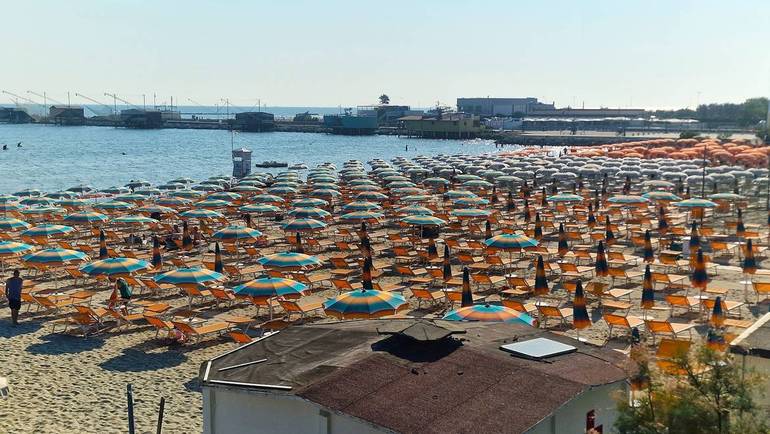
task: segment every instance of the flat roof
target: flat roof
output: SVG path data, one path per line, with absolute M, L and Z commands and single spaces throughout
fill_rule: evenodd
M 770 311 L 757 320 L 753 325 L 748 328 L 737 337 L 730 343 L 731 352 L 738 354 L 754 355 L 765 358 L 770 358 Z
M 405 319 L 391 320 L 382 319 L 293 326 L 201 364 L 200 376 L 204 385 L 255 388 L 269 392 L 299 396 L 332 410 L 342 412 L 399 432 L 493 431 L 521 432 L 527 429 L 588 388 L 627 379 L 626 358 L 620 353 L 583 344 L 569 338 L 524 325 L 493 323 L 464 323 Z M 543 336 L 578 347 L 576 352 L 550 357 L 544 362 L 516 357 L 499 349 L 500 345 Z M 425 338 L 420 339 L 414 334 L 416 327 Z M 396 331 L 407 329 L 411 337 Z

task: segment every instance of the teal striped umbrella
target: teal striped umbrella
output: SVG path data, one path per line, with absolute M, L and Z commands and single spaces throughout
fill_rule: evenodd
M 155 214 L 155 213 L 163 215 L 176 214 L 177 211 L 175 209 L 165 206 L 154 204 L 148 205 L 137 208 L 135 211 L 148 214 Z
M 7 195 L 0 195 L 0 203 L 7 203 L 14 202 L 18 202 L 19 198 L 15 196 L 5 194 Z
M 326 228 L 326 223 L 314 219 L 306 218 L 297 218 L 286 223 L 282 225 L 282 229 L 287 232 L 298 232 L 317 231 Z
M 642 198 L 643 197 L 649 200 L 660 201 L 660 200 L 665 201 L 679 201 L 683 199 L 672 192 L 662 191 L 653 191 L 642 194 Z
M 436 217 L 429 215 L 412 215 L 404 217 L 400 220 L 403 222 L 411 225 L 418 226 L 441 226 L 446 224 L 446 221 Z
M 298 190 L 295 188 L 287 186 L 274 186 L 267 189 L 266 192 L 270 194 L 279 195 L 290 195 L 297 194 Z
M 23 257 L 24 262 L 51 265 L 61 265 L 61 264 L 87 261 L 88 257 L 85 253 L 75 250 L 59 248 L 50 248 L 28 254 Z
M 125 215 L 113 219 L 112 222 L 117 224 L 136 225 L 146 225 L 158 223 L 159 221 L 155 219 L 142 215 Z
M 233 292 L 238 295 L 245 295 L 255 297 L 277 297 L 297 298 L 305 294 L 307 290 L 307 286 L 301 283 L 291 279 L 270 277 L 265 277 L 256 279 L 237 286 L 233 288 Z
M 135 189 L 134 194 L 145 196 L 155 196 L 159 195 L 163 193 L 163 191 L 157 188 L 151 188 L 147 187 L 149 188 L 145 188 Z
M 325 189 L 315 189 L 308 194 L 313 197 L 324 197 L 335 198 L 341 196 L 341 193 L 336 190 L 327 188 Z M 377 193 L 375 192 L 363 192 L 366 193 Z
M 371 211 L 383 209 L 380 205 L 372 202 L 366 201 L 355 201 L 345 204 L 342 208 L 343 210 L 348 211 Z
M 435 213 L 428 208 L 414 204 L 397 209 L 397 212 L 401 214 L 412 215 L 432 215 Z
M 282 269 L 290 271 L 299 270 L 308 270 L 320 267 L 322 263 L 319 259 L 314 256 L 293 252 L 284 252 L 264 256 L 258 259 L 257 262 L 265 267 Z
M 368 192 L 362 192 L 356 195 L 355 198 L 358 201 L 383 201 L 388 199 L 388 196 L 380 192 L 370 191 Z
M 26 189 L 13 193 L 14 196 L 21 197 L 23 197 L 42 196 L 42 192 L 40 190 L 34 189 Z
M 284 199 L 278 196 L 269 194 L 261 194 L 253 197 L 251 200 L 256 203 L 283 203 Z
M 317 198 L 306 198 L 302 199 L 296 199 L 291 202 L 292 206 L 297 207 L 318 207 L 327 206 L 329 202 L 325 200 Z
M 438 186 L 447 185 L 450 183 L 447 179 L 439 177 L 431 177 L 423 180 L 423 184 L 431 185 L 434 186 Z
M 218 240 L 227 241 L 255 240 L 261 236 L 262 236 L 262 232 L 248 227 L 232 225 L 219 230 L 213 234 L 213 238 Z
M 678 207 L 689 208 L 713 208 L 717 206 L 717 204 L 709 200 L 696 198 L 691 198 L 693 199 L 688 199 L 674 203 L 672 204 Z
M 463 190 L 450 190 L 444 193 L 444 197 L 445 197 L 449 199 L 454 199 L 467 198 L 476 197 L 478 196 L 474 193 L 469 191 Z
M 353 185 L 351 188 L 352 191 L 361 191 L 359 192 L 368 191 L 380 191 L 381 189 L 378 185 L 370 184 L 359 184 L 357 185 Z M 318 188 L 318 184 L 315 184 L 315 187 Z
M 155 277 L 156 283 L 166 283 L 181 287 L 192 287 L 196 288 L 202 285 L 213 282 L 221 281 L 225 281 L 225 276 L 221 273 L 199 267 L 181 268 L 166 272 Z
M 538 241 L 521 234 L 500 234 L 488 239 L 484 241 L 487 246 L 497 248 L 503 250 L 510 250 L 521 249 L 529 247 L 534 247 L 538 245 Z
M 365 319 L 376 318 L 395 314 L 399 311 L 408 308 L 408 304 L 405 298 L 401 295 L 390 292 L 368 289 L 350 291 L 339 295 L 324 302 L 324 310 L 326 314 L 341 319 Z
M 204 209 L 191 209 L 193 210 L 188 210 L 181 213 L 179 215 L 184 218 L 203 219 L 217 219 L 224 218 L 224 215 L 218 212 L 212 210 Z
M 148 270 L 152 268 L 150 263 L 146 261 L 132 258 L 120 257 L 103 259 L 90 262 L 80 267 L 80 271 L 93 276 L 99 275 L 112 276 L 125 276 L 134 273 Z
M 54 204 L 54 200 L 46 197 L 40 197 L 37 196 L 33 197 L 28 197 L 20 201 L 21 204 L 29 206 L 48 206 Z
M 412 188 L 416 187 L 416 184 L 412 182 L 408 181 L 397 181 L 393 182 L 387 183 L 385 187 L 392 190 L 394 189 L 407 188 Z
M 310 218 L 319 220 L 320 219 L 326 219 L 331 217 L 331 213 L 325 210 L 319 208 L 311 207 L 302 207 L 298 208 L 294 208 L 287 213 L 294 218 Z
M 88 193 L 96 191 L 96 190 L 93 186 L 85 184 L 81 184 L 74 186 L 67 189 L 67 191 L 78 193 Z
M 575 194 L 567 193 L 562 193 L 546 197 L 548 202 L 562 202 L 566 203 L 575 202 L 582 202 L 584 199 L 580 196 Z
M 76 224 L 87 224 L 102 223 L 107 221 L 108 217 L 103 214 L 91 211 L 86 212 L 79 212 L 70 214 L 64 217 L 64 221 L 69 223 Z
M 216 199 L 207 199 L 195 203 L 194 206 L 198 208 L 215 209 L 225 208 L 233 205 L 232 202 Z
M 423 194 L 420 194 L 416 195 L 411 195 L 405 196 L 401 198 L 401 201 L 407 203 L 427 202 L 431 200 L 433 196 Z
M 123 194 L 125 195 L 116 196 L 115 199 L 120 201 L 127 202 L 143 202 L 149 199 L 145 196 L 140 194 Z
M 33 207 L 21 210 L 20 213 L 27 215 L 42 215 L 61 214 L 67 211 L 63 208 L 51 206 L 41 206 L 39 207 Z
M 244 213 L 253 213 L 262 214 L 279 213 L 282 209 L 274 205 L 263 203 L 265 204 L 251 204 L 240 207 L 239 210 Z
M 175 191 L 172 191 L 168 193 L 170 196 L 177 197 L 187 198 L 192 199 L 200 197 L 204 194 L 203 193 L 199 191 L 193 190 L 179 190 Z
M 242 199 L 242 195 L 234 192 L 217 192 L 209 195 L 208 199 L 224 200 L 230 202 Z
M 165 207 L 169 207 L 186 206 L 192 204 L 192 200 L 186 198 L 178 197 L 161 197 L 156 200 L 154 204 Z
M 113 186 L 100 190 L 100 191 L 104 193 L 113 194 L 121 194 L 130 193 L 130 189 L 126 187 Z
M 30 237 L 34 238 L 39 237 L 47 237 L 66 234 L 75 230 L 69 226 L 54 224 L 43 224 L 28 229 L 22 232 L 21 235 Z
M 22 209 L 22 207 L 20 204 L 12 202 L 2 202 L 4 203 L 0 203 L 0 211 L 5 212 L 14 211 L 18 211 Z
M 71 199 L 76 198 L 77 195 L 75 193 L 67 191 L 56 191 L 58 192 L 47 193 L 45 196 L 49 198 L 58 200 L 65 199 Z
M 8 217 L 0 218 L 0 230 L 8 231 L 12 231 L 22 229 L 28 229 L 31 225 L 25 221 L 14 218 Z
M 417 195 L 426 195 L 426 191 L 422 189 L 414 187 L 403 187 L 401 188 L 395 188 L 390 190 L 391 194 L 396 195 L 402 196 Z
M 131 203 L 120 201 L 114 200 L 106 202 L 94 204 L 93 208 L 97 209 L 106 210 L 128 210 L 134 208 L 134 205 L 130 204 Z
M 85 207 L 89 205 L 88 201 L 84 199 L 68 198 L 57 200 L 56 205 L 63 207 L 74 208 L 81 208 Z
M 451 211 L 450 214 L 461 219 L 485 218 L 491 215 L 491 211 L 475 208 L 464 208 Z
M 341 221 L 352 222 L 368 221 L 377 220 L 384 218 L 384 214 L 372 211 L 357 211 L 344 214 L 339 217 Z
M 18 242 L 10 241 L 0 241 L 0 257 L 4 257 L 17 256 L 34 249 L 34 246 L 27 244 Z
M 715 200 L 730 201 L 736 201 L 743 200 L 746 198 L 741 195 L 733 193 L 715 193 L 715 194 L 708 195 L 709 199 Z
M 493 184 L 487 181 L 475 179 L 471 179 L 473 180 L 469 180 L 462 183 L 462 186 L 468 188 L 473 188 L 486 189 L 490 188 L 494 185 Z
M 643 204 L 649 202 L 645 197 L 634 195 L 618 195 L 612 197 L 608 199 L 608 202 L 615 204 Z
M 465 207 L 476 207 L 489 204 L 489 200 L 479 197 L 465 197 L 463 198 L 459 198 L 452 203 L 456 206 Z
M 231 191 L 234 191 L 244 193 L 252 193 L 259 192 L 263 191 L 259 187 L 252 185 L 244 185 L 240 184 L 231 188 Z
M 533 327 L 537 326 L 537 321 L 529 315 L 504 306 L 492 304 L 476 304 L 470 306 L 462 307 L 450 311 L 441 319 L 452 321 L 470 321 L 493 322 L 518 323 L 525 324 Z

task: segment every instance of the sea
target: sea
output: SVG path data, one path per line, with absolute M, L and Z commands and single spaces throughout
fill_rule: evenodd
M 195 130 L 173 129 L 141 130 L 111 127 L 42 125 L 38 124 L 0 124 L 0 146 L 8 144 L 8 150 L 0 152 L 0 194 L 8 194 L 27 188 L 35 188 L 45 192 L 63 190 L 78 184 L 89 184 L 98 189 L 124 185 L 132 180 L 140 179 L 160 184 L 181 176 L 202 180 L 212 176 L 232 174 L 231 148 L 246 148 L 253 151 L 252 163 L 271 160 L 293 163 L 304 163 L 311 168 L 323 162 L 332 162 L 340 169 L 344 162 L 352 159 L 365 162 L 374 158 L 389 160 L 397 156 L 412 158 L 419 155 L 454 154 L 477 154 L 497 151 L 492 141 L 472 140 L 467 141 L 422 139 L 380 135 L 366 136 L 340 136 L 327 134 L 275 132 L 265 133 L 233 133 L 223 130 Z M 267 171 L 255 167 L 252 171 Z M 267 170 L 275 172 L 283 169 Z

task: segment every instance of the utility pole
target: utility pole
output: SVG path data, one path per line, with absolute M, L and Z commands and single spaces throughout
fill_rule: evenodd
M 146 112 L 146 95 L 144 94 L 142 94 L 143 98 L 143 108 Z
M 706 149 L 707 149 L 704 144 L 703 155 L 703 161 L 702 182 L 702 193 L 701 197 L 705 199 L 705 186 L 706 166 Z

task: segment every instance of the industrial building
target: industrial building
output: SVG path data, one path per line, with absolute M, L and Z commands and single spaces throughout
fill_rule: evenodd
M 609 429 L 618 417 L 616 395 L 628 394 L 625 356 L 613 350 L 586 345 L 572 339 L 521 324 L 478 322 L 450 322 L 438 320 L 390 319 L 297 325 L 255 340 L 203 363 L 199 372 L 203 394 L 204 434 L 221 434 L 251 432 L 274 433 L 394 433 L 499 432 L 539 434 L 561 434 L 584 433 L 589 429 Z
M 245 132 L 262 132 L 273 131 L 275 128 L 275 121 L 273 113 L 261 112 L 242 112 L 236 114 L 232 125 L 234 129 Z
M 331 129 L 332 134 L 349 135 L 373 135 L 378 127 L 377 117 L 373 116 L 353 116 L 350 109 L 346 109 L 344 114 L 334 115 L 324 115 L 323 122 L 324 127 Z
M 457 110 L 460 112 L 468 113 L 482 117 L 504 116 L 517 117 L 527 115 L 535 111 L 549 110 L 555 110 L 554 105 L 540 102 L 535 98 L 531 97 L 523 98 L 457 98 Z
M 372 116 L 377 118 L 378 126 L 384 126 L 393 127 L 398 126 L 400 117 L 421 115 L 424 113 L 419 110 L 411 110 L 410 106 L 396 105 L 377 105 L 375 106 L 361 106 L 357 107 L 357 112 L 358 116 Z
M 49 119 L 54 123 L 60 125 L 83 125 L 85 122 L 85 117 L 84 108 L 81 106 L 57 106 L 55 105 L 50 107 L 49 112 Z
M 481 130 L 480 117 L 464 113 L 439 113 L 435 115 L 427 115 L 407 116 L 399 119 L 403 135 L 428 138 L 461 139 L 472 138 L 476 137 Z
M 0 122 L 5 123 L 14 124 L 18 124 L 31 123 L 35 121 L 24 109 L 18 108 L 0 107 Z

